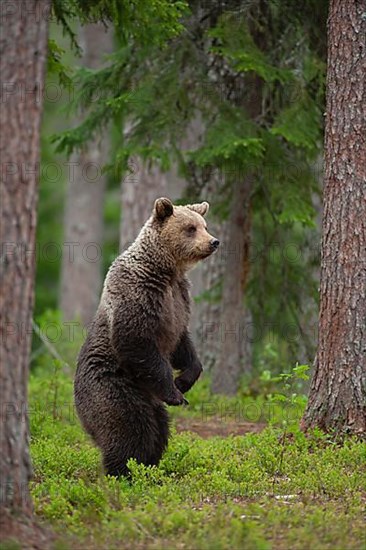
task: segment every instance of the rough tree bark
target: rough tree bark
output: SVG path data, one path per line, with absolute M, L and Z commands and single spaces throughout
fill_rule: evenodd
M 364 14 L 364 3 L 356 0 L 331 0 L 329 10 L 328 37 L 327 103 L 325 137 L 325 173 L 320 295 L 319 340 L 308 404 L 302 423 L 303 429 L 318 427 L 326 431 L 334 430 L 338 433 L 364 433 L 366 429 L 366 220 L 366 130 L 365 124 L 366 22 Z
M 85 326 L 91 321 L 98 305 L 100 291 L 102 283 L 102 257 L 103 213 L 106 179 L 101 170 L 107 160 L 108 148 L 108 138 L 104 137 L 100 140 L 94 140 L 82 153 L 73 155 L 70 164 L 64 223 L 64 242 L 61 275 L 60 309 L 63 313 L 64 320 L 68 321 L 79 318 Z M 111 30 L 106 31 L 105 26 L 101 24 L 90 24 L 82 27 L 80 33 L 80 44 L 84 50 L 83 63 L 86 67 L 94 69 L 100 67 L 103 61 L 103 56 L 113 51 Z
M 217 336 L 220 343 L 220 351 L 213 370 L 212 389 L 213 393 L 220 393 L 228 395 L 235 395 L 238 389 L 240 378 L 244 370 L 244 361 L 248 362 L 248 353 L 250 349 L 247 321 L 247 317 L 243 303 L 245 290 L 249 271 L 249 252 L 251 227 L 250 204 L 250 197 L 252 186 L 252 178 L 249 174 L 243 182 L 233 184 L 232 203 L 228 224 L 226 242 L 222 243 L 221 254 L 225 256 L 225 261 L 220 321 Z
M 2 170 L 1 191 L 2 258 L 0 271 L 2 283 L 0 296 L 1 336 L 0 346 L 1 354 L 0 388 L 1 408 L 0 453 L 0 468 L 1 474 L 0 491 L 1 507 L 12 511 L 28 513 L 31 509 L 31 501 L 28 490 L 28 482 L 31 476 L 31 465 L 28 447 L 29 432 L 27 414 L 27 390 L 30 348 L 32 331 L 31 324 L 34 296 L 36 214 L 38 193 L 37 189 L 40 151 L 40 134 L 47 49 L 48 25 L 50 10 L 50 0 L 27 0 L 26 4 L 14 0 L 7 2 L 1 21 L 1 74 L 2 86 L 1 119 L 1 166 Z

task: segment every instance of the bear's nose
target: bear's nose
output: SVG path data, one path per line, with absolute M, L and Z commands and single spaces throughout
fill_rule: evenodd
M 213 249 L 217 249 L 220 243 L 220 241 L 219 240 L 214 238 L 215 239 L 212 239 L 210 244 Z

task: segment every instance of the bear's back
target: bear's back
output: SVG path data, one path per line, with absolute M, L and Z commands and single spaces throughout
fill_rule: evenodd
M 110 338 L 110 333 L 108 317 L 101 304 L 97 311 L 90 327 L 85 341 L 79 353 L 77 364 L 77 376 L 82 369 L 84 375 L 93 377 L 96 373 L 100 374 L 103 371 L 107 371 L 114 370 L 116 365 L 115 357 L 112 350 Z

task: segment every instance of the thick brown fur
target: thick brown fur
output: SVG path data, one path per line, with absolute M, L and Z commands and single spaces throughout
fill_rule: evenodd
M 85 429 L 101 449 L 106 473 L 113 475 L 128 475 L 127 461 L 130 457 L 146 465 L 157 464 L 168 442 L 169 431 L 166 405 L 180 405 L 185 401 L 183 394 L 191 388 L 201 373 L 202 367 L 194 349 L 188 330 L 190 311 L 189 283 L 185 273 L 199 261 L 210 255 L 217 247 L 218 241 L 207 232 L 204 216 L 208 210 L 208 203 L 174 207 L 169 199 L 161 198 L 155 202 L 153 213 L 130 248 L 114 261 L 107 274 L 99 307 L 79 356 L 75 382 L 75 401 L 78 414 Z M 179 371 L 174 381 L 173 370 Z

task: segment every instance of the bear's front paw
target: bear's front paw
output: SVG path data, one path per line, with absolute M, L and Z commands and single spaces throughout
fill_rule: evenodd
M 182 393 L 178 390 L 176 390 L 176 392 L 172 395 L 167 398 L 164 399 L 165 403 L 172 406 L 178 406 L 184 404 L 188 404 L 188 402 L 184 397 Z

